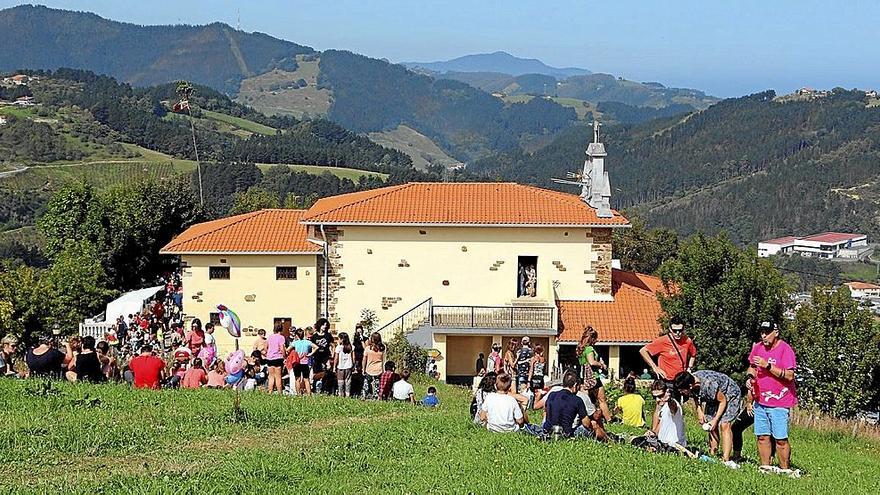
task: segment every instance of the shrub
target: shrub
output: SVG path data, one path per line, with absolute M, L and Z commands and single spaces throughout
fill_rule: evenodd
M 880 393 L 880 329 L 869 310 L 860 309 L 857 301 L 852 299 L 848 288 L 843 287 L 835 291 L 820 287 L 813 290 L 811 302 L 801 306 L 796 314 L 790 340 L 798 359 L 799 400 L 805 405 L 842 418 L 855 417 L 863 409 L 877 405 Z
M 412 373 L 424 373 L 427 362 L 427 351 L 420 347 L 409 342 L 403 334 L 397 334 L 390 341 L 386 342 L 386 360 L 394 361 L 397 365 L 398 372 L 408 368 Z

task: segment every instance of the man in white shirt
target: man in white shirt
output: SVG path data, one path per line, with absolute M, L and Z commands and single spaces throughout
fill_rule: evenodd
M 501 374 L 496 378 L 496 392 L 488 394 L 484 399 L 479 413 L 482 422 L 489 431 L 505 433 L 518 431 L 525 422 L 525 417 L 516 399 L 509 393 L 512 382 L 511 375 Z
M 401 375 L 401 379 L 395 382 L 392 387 L 392 395 L 393 399 L 411 402 L 411 403 L 415 403 L 414 396 L 414 390 L 412 385 L 408 381 L 411 375 L 410 370 L 404 369 Z

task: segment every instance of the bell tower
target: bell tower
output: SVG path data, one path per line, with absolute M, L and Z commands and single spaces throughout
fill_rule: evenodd
M 604 165 L 604 159 L 607 155 L 604 144 L 600 142 L 599 129 L 601 124 L 595 120 L 592 125 L 593 129 L 593 140 L 588 146 L 586 152 L 587 158 L 584 163 L 581 174 L 569 173 L 568 178 L 576 180 L 558 179 L 552 179 L 554 182 L 581 186 L 581 199 L 597 211 L 597 216 L 601 218 L 608 218 L 613 217 L 610 204 L 611 190 L 609 177 Z

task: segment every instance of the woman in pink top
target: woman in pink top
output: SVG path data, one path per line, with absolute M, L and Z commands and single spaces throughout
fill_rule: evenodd
M 203 384 L 207 383 L 207 375 L 203 367 L 202 360 L 196 357 L 193 361 L 192 366 L 185 372 L 181 381 L 181 388 L 200 388 Z
M 385 348 L 379 333 L 375 332 L 371 334 L 368 346 L 364 353 L 363 363 L 362 367 L 365 373 L 362 394 L 364 398 L 370 397 L 374 399 L 378 399 L 378 392 L 379 378 L 384 369 L 384 356 Z
M 225 382 L 226 375 L 225 368 L 225 362 L 218 359 L 213 369 L 207 374 L 207 388 L 222 388 L 226 385 Z
M 280 393 L 282 392 L 282 369 L 286 352 L 286 340 L 283 334 L 283 325 L 280 323 L 276 323 L 273 334 L 267 339 L 266 362 L 268 368 L 267 389 L 270 394 L 276 390 Z

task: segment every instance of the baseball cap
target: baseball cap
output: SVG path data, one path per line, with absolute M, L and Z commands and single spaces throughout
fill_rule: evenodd
M 523 343 L 521 344 L 526 344 L 530 343 L 530 338 L 527 336 L 523 336 L 521 342 Z
M 764 321 L 760 323 L 759 328 L 760 332 L 766 334 L 778 329 L 778 326 L 774 322 L 770 321 Z

